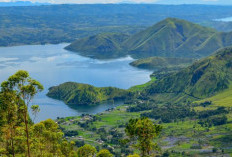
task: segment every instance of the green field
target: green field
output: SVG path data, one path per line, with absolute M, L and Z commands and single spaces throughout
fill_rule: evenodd
M 203 127 L 197 123 L 199 120 L 187 119 L 183 120 L 185 121 L 180 120 L 176 122 L 168 123 L 162 123 L 163 129 L 161 134 L 157 140 L 161 149 L 161 153 L 168 152 L 174 156 L 179 156 L 183 154 L 183 156 L 191 155 L 206 156 L 213 155 L 232 154 L 232 142 L 231 138 L 232 134 L 232 125 L 231 112 L 227 115 L 229 118 L 228 124 L 218 126 L 214 126 L 209 128 Z M 115 129 L 124 134 L 124 129 L 123 124 L 126 124 L 130 118 L 134 118 L 139 117 L 141 112 L 130 113 L 126 111 L 127 106 L 119 107 L 112 111 L 108 111 L 97 115 L 98 120 L 90 124 L 88 128 L 81 127 L 74 122 L 77 121 L 82 121 L 80 117 L 71 117 L 59 120 L 57 121 L 60 123 L 60 127 L 66 130 L 77 130 L 79 134 L 77 137 L 70 137 L 69 140 L 81 140 L 78 137 L 82 136 L 84 142 L 91 144 L 95 146 L 103 147 L 105 145 L 115 148 L 115 152 L 120 151 L 119 146 L 110 142 L 111 137 L 109 133 L 110 130 Z M 101 133 L 97 133 L 96 131 L 90 131 L 92 127 L 100 128 L 104 128 L 106 131 L 105 136 L 110 139 L 105 142 L 99 143 L 99 139 L 101 138 Z M 216 152 L 212 153 L 213 147 L 217 148 Z

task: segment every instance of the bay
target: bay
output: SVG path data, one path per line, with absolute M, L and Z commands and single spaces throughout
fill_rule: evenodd
M 105 87 L 110 86 L 127 89 L 135 85 L 142 84 L 150 80 L 149 76 L 153 71 L 142 70 L 131 66 L 128 64 L 134 60 L 130 56 L 124 58 L 108 60 L 100 60 L 84 57 L 72 52 L 62 49 L 68 44 L 59 44 L 57 45 L 32 45 L 8 47 L 0 47 L 0 80 L 1 82 L 7 79 L 11 75 L 20 70 L 25 70 L 29 72 L 31 77 L 37 80 L 43 84 L 45 88 L 45 90 L 37 95 L 34 99 L 32 104 L 40 105 L 41 110 L 35 120 L 37 122 L 50 118 L 55 119 L 59 117 L 76 116 L 84 113 L 93 114 L 105 111 L 105 110 L 122 104 L 122 102 L 106 103 L 92 107 L 73 107 L 71 108 L 61 101 L 55 100 L 47 97 L 46 94 L 48 91 L 49 87 L 61 84 L 69 81 L 90 84 L 99 87 Z

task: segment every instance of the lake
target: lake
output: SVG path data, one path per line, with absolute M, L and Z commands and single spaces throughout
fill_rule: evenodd
M 43 84 L 45 88 L 45 90 L 36 96 L 32 103 L 39 105 L 41 110 L 35 121 L 38 122 L 50 118 L 55 119 L 59 117 L 76 116 L 85 113 L 94 114 L 105 111 L 105 110 L 122 104 L 122 102 L 118 102 L 113 104 L 103 104 L 93 107 L 74 107 L 70 108 L 61 101 L 55 100 L 47 97 L 48 88 L 66 82 L 70 81 L 90 84 L 99 87 L 113 86 L 120 88 L 127 89 L 135 85 L 142 84 L 150 80 L 149 75 L 153 72 L 134 68 L 128 64 L 134 60 L 130 57 L 110 60 L 100 60 L 83 57 L 75 53 L 62 49 L 68 44 L 59 44 L 57 45 L 29 45 L 25 46 L 3 47 L 0 48 L 0 80 L 1 82 L 7 79 L 11 75 L 20 70 L 25 70 L 29 72 L 31 77 L 37 80 Z
M 232 17 L 225 17 L 227 18 L 215 19 L 215 21 L 230 22 L 232 21 Z

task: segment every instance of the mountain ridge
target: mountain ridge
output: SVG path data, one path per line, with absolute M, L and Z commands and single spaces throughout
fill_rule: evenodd
M 197 61 L 192 65 L 178 72 L 174 73 L 159 79 L 154 82 L 148 87 L 145 88 L 143 92 L 151 96 L 158 95 L 162 93 L 175 93 L 183 98 L 183 95 L 186 95 L 187 97 L 191 97 L 195 99 L 204 99 L 215 95 L 229 88 L 231 84 L 232 80 L 232 61 L 231 63 L 232 57 L 232 47 L 226 47 L 228 48 L 221 49 L 217 51 L 210 56 L 204 59 Z
M 131 36 L 127 36 L 124 41 L 120 42 L 116 42 L 114 38 L 109 38 L 111 42 L 115 41 L 116 45 L 118 45 L 118 49 L 114 50 L 113 48 L 110 53 L 105 52 L 106 58 L 115 58 L 115 56 L 120 56 L 131 55 L 132 57 L 137 59 L 151 57 L 155 56 L 160 57 L 173 57 L 196 58 L 202 58 L 207 56 L 218 49 L 232 45 L 232 32 L 227 33 L 223 32 L 219 32 L 211 28 L 206 27 L 183 20 L 175 18 L 168 18 L 152 26 Z M 90 54 L 94 54 L 94 57 L 100 59 L 102 58 L 101 54 L 99 57 L 96 55 L 104 53 L 100 50 L 95 49 L 95 52 L 85 51 L 85 47 L 89 45 L 82 45 L 83 41 L 87 39 L 93 38 L 93 36 L 82 39 L 79 39 L 75 42 L 70 45 L 74 47 L 74 45 L 79 48 L 68 49 L 70 50 L 78 52 L 83 55 Z M 108 46 L 107 44 L 102 43 L 101 47 Z M 92 44 L 98 43 L 98 39 Z M 96 36 L 104 35 L 105 34 L 100 34 Z
M 100 34 L 88 37 L 81 39 L 76 40 L 75 42 L 66 47 L 65 48 L 65 49 L 78 52 L 82 55 L 91 57 L 95 58 L 95 56 L 97 56 L 96 58 L 104 59 L 109 57 L 114 58 L 120 57 L 126 55 L 120 45 L 120 44 L 128 38 L 128 35 L 119 33 L 104 33 Z

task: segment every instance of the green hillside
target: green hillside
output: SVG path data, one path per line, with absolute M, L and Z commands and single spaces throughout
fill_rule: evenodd
M 102 33 L 104 34 L 100 34 L 88 37 L 81 39 L 76 40 L 75 42 L 65 48 L 65 49 L 77 52 L 84 56 L 101 59 L 110 58 L 115 58 L 123 56 L 127 55 L 126 54 L 121 47 L 121 43 L 125 41 L 128 37 L 128 35 L 115 33 Z
M 145 58 L 155 56 L 164 57 L 168 57 L 201 58 L 209 55 L 213 52 L 219 49 L 232 45 L 232 33 L 227 33 L 219 32 L 213 29 L 198 25 L 184 20 L 173 18 L 168 18 L 144 30 L 129 37 L 127 35 L 119 34 L 101 34 L 94 36 L 88 38 L 80 39 L 68 46 L 67 49 L 78 52 L 83 55 L 92 57 L 97 58 L 113 58 L 126 55 L 130 55 L 134 58 Z
M 162 77 L 156 81 L 151 85 L 144 90 L 150 95 L 161 95 L 167 100 L 168 96 L 175 97 L 176 101 L 184 97 L 188 97 L 196 99 L 200 99 L 209 97 L 214 95 L 230 87 L 230 83 L 232 80 L 232 48 L 225 48 L 216 52 L 216 53 L 209 57 L 196 62 L 191 66 L 182 70 L 179 72 L 175 73 Z
M 179 57 L 185 57 L 198 58 L 206 56 L 218 49 L 231 44 L 232 42 L 228 40 L 228 36 L 225 32 L 223 35 L 215 30 L 192 23 L 187 21 L 174 18 L 168 18 L 143 31 L 131 36 L 124 44 L 127 48 L 130 54 L 136 58 L 148 57 L 152 56 Z
M 144 69 L 148 69 L 155 70 L 163 68 L 174 68 L 172 67 L 178 68 L 182 68 L 188 66 L 195 61 L 193 60 L 195 59 L 183 58 L 170 58 L 154 57 L 150 57 L 148 58 L 140 59 L 132 62 L 129 64 L 135 67 L 141 68 Z
M 64 101 L 66 104 L 71 105 L 95 105 L 104 101 L 111 100 L 121 100 L 125 99 L 128 93 L 128 92 L 122 89 L 120 89 L 112 87 L 108 87 L 98 88 L 91 85 L 77 83 L 71 82 L 67 82 L 57 86 L 51 87 L 46 95 L 52 98 Z

